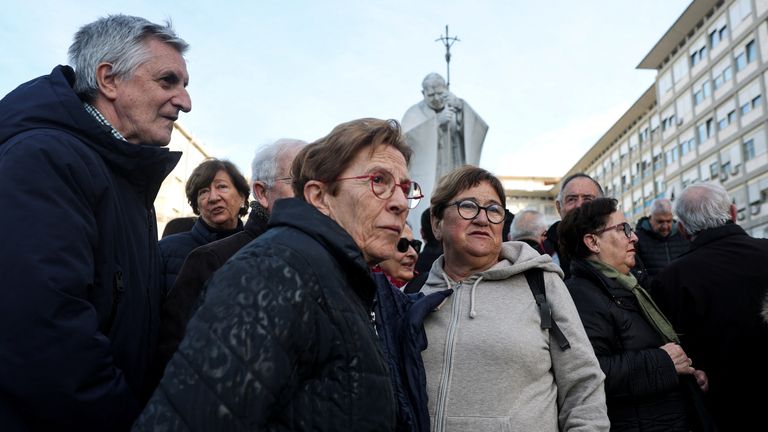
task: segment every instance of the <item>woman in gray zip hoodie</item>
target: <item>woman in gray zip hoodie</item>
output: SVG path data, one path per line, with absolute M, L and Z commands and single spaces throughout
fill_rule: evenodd
M 472 166 L 464 166 L 442 177 L 431 199 L 432 226 L 437 239 L 443 242 L 444 254 L 433 265 L 422 291 L 427 293 L 450 288 L 456 292 L 424 321 L 429 346 L 423 354 L 426 372 L 430 414 L 433 431 L 607 431 L 609 427 L 603 385 L 604 377 L 570 296 L 561 279 L 562 273 L 548 255 L 540 255 L 523 242 L 502 242 L 502 227 L 505 216 L 503 187 L 500 181 L 488 171 Z M 551 317 L 571 346 L 562 349 L 548 329 L 542 329 L 542 316 L 524 272 L 539 268 L 543 273 L 546 301 L 551 309 Z

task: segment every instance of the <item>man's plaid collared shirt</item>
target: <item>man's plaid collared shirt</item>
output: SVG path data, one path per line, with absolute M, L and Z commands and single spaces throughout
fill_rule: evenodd
M 86 111 L 90 114 L 116 138 L 123 141 L 127 141 L 109 122 L 95 107 L 85 101 L 83 104 Z

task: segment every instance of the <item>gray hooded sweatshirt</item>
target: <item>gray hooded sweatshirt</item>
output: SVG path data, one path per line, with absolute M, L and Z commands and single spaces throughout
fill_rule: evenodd
M 451 280 L 443 271 L 444 255 L 435 261 L 422 291 L 426 294 L 449 288 L 456 290 L 438 309 L 427 317 L 424 323 L 429 345 L 423 356 L 426 372 L 432 431 L 535 431 L 539 432 L 576 431 L 609 431 L 609 426 L 603 385 L 604 377 L 568 291 L 562 280 L 562 273 L 548 255 L 541 255 L 523 242 L 507 242 L 502 245 L 501 260 L 490 268 L 459 282 Z M 572 346 L 563 352 L 550 336 L 549 331 L 541 329 L 539 311 L 523 271 L 537 267 L 544 271 L 545 291 L 554 319 Z

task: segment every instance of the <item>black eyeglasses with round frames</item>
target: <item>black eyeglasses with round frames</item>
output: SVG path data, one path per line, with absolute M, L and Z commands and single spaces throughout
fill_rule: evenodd
M 627 238 L 631 238 L 634 231 L 630 224 L 627 221 L 622 223 L 618 224 L 612 226 L 606 227 L 593 233 L 593 234 L 598 235 L 610 230 L 614 229 L 618 231 L 622 230 Z
M 386 200 L 392 197 L 397 187 L 402 190 L 408 202 L 409 209 L 415 208 L 424 196 L 418 183 L 408 180 L 396 184 L 395 178 L 389 172 L 377 172 L 372 174 L 340 178 L 336 178 L 335 181 L 359 179 L 368 179 L 370 183 L 372 192 L 378 199 Z
M 506 217 L 506 213 L 504 207 L 499 204 L 491 204 L 487 206 L 481 206 L 477 203 L 471 200 L 460 200 L 449 203 L 447 206 L 456 206 L 459 214 L 464 220 L 474 220 L 479 214 L 481 210 L 485 210 L 487 219 L 490 223 L 497 224 L 503 223 Z
M 420 253 L 422 246 L 422 242 L 418 240 L 409 240 L 405 237 L 401 237 L 397 244 L 397 251 L 401 253 L 407 252 L 408 248 L 412 247 L 418 255 Z

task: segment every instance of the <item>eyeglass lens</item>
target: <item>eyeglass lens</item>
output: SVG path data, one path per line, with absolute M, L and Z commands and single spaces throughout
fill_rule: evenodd
M 373 191 L 376 196 L 382 199 L 389 199 L 393 195 L 396 186 L 401 188 L 409 202 L 408 203 L 409 208 L 415 208 L 423 197 L 420 186 L 415 182 L 410 181 L 399 184 L 396 183 L 394 177 L 389 172 L 382 172 L 371 175 L 370 179 Z
M 492 204 L 485 207 L 481 206 L 473 201 L 468 200 L 464 200 L 454 203 L 458 209 L 459 215 L 466 220 L 472 220 L 478 216 L 481 209 L 486 211 L 486 215 L 489 221 L 490 222 L 496 224 L 503 222 L 506 215 L 503 207 L 497 204 Z

